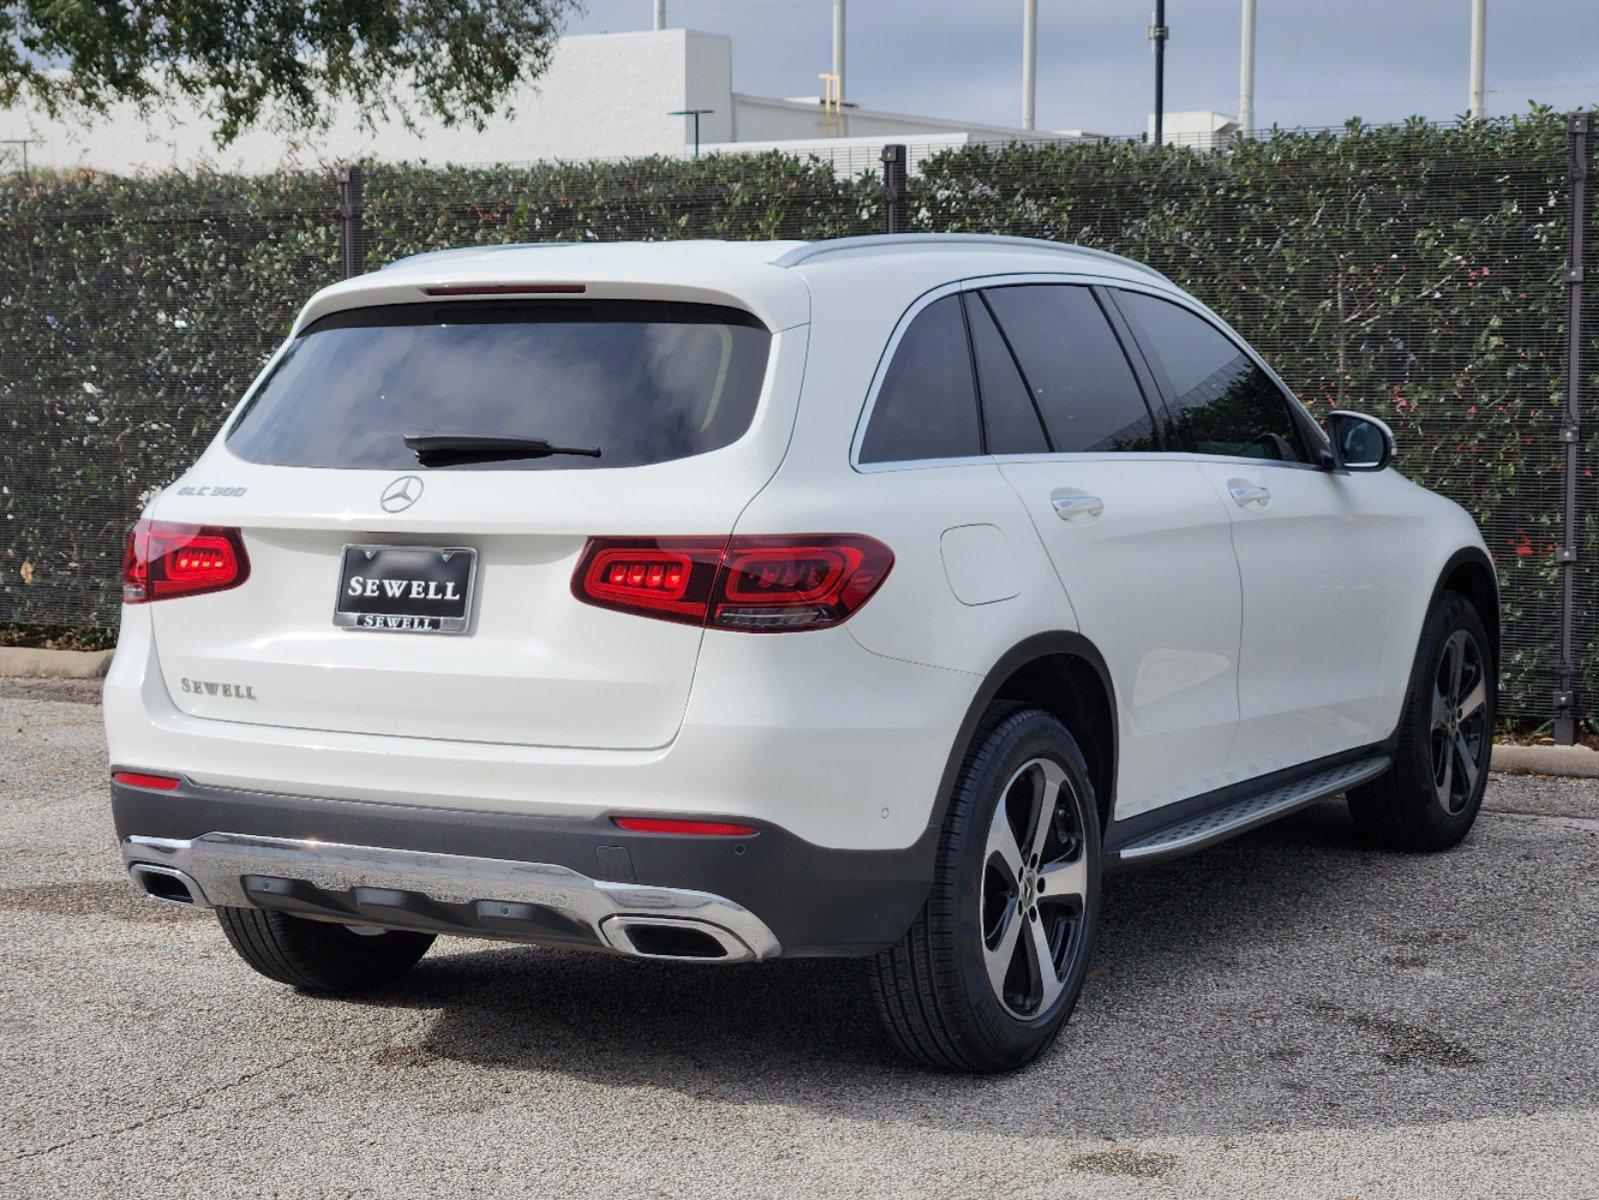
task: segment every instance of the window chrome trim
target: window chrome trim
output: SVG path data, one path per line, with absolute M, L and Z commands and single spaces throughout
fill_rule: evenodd
M 997 286 L 1041 283 L 1084 286 L 1114 286 L 1130 282 L 1119 278 L 1073 271 L 1069 272 L 1010 272 L 967 277 L 936 286 L 913 301 L 901 316 L 886 344 L 873 375 L 850 445 L 849 465 L 858 473 L 995 463 L 1014 459 L 1055 460 L 1077 456 L 1082 452 L 1065 452 L 997 456 L 984 454 L 933 459 L 909 459 L 867 463 L 860 462 L 860 451 L 889 367 L 910 324 L 931 304 L 947 296 Z M 1144 288 L 1157 296 L 1182 295 L 1156 287 Z

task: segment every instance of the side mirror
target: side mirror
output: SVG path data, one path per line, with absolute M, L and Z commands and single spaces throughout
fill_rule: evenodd
M 1374 417 L 1346 410 L 1337 410 L 1327 416 L 1325 425 L 1341 464 L 1346 469 L 1352 471 L 1380 471 L 1389 466 L 1396 454 L 1394 436 L 1388 425 Z

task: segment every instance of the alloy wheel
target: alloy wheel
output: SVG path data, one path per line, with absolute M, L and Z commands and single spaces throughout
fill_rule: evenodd
M 996 996 L 1013 1016 L 1029 1020 L 1047 1011 L 1059 997 L 1082 945 L 1088 878 L 1082 799 L 1059 763 L 1037 757 L 1021 766 L 1008 781 L 991 820 L 985 850 L 981 900 L 983 951 L 988 978 Z
M 1469 805 L 1485 765 L 1484 758 L 1489 741 L 1487 676 L 1480 647 L 1467 630 L 1456 630 L 1445 643 L 1434 681 L 1431 727 L 1431 754 L 1434 790 L 1438 803 L 1451 815 L 1459 813 Z

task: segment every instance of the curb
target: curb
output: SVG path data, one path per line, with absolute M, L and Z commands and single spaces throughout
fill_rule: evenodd
M 1582 746 L 1559 746 L 1495 744 L 1490 767 L 1493 772 L 1512 774 L 1530 774 L 1584 778 L 1599 778 L 1599 751 Z
M 110 650 L 92 651 L 75 651 L 20 647 L 0 647 L 0 676 L 13 677 L 94 679 L 105 676 L 114 651 Z

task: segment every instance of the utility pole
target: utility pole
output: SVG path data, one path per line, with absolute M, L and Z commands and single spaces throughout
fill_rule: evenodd
M 838 100 L 841 108 L 844 102 L 846 94 L 845 89 L 845 0 L 834 0 L 833 9 L 832 53 L 832 73 L 837 79 Z
M 1031 131 L 1035 126 L 1037 46 L 1037 0 L 1024 0 L 1024 10 L 1022 48 L 1022 128 Z
M 666 0 L 654 0 L 653 9 L 653 27 L 656 32 L 666 29 Z
M 1164 68 L 1165 43 L 1169 37 L 1169 29 L 1165 23 L 1165 0 L 1155 0 L 1155 10 L 1153 22 L 1148 31 L 1148 36 L 1153 45 L 1155 60 L 1154 85 L 1154 146 L 1163 146 Z
M 1240 137 L 1248 138 L 1253 136 L 1255 123 L 1254 112 L 1255 46 L 1256 28 L 1256 0 L 1242 0 L 1240 71 L 1240 91 L 1238 116 Z
M 1480 120 L 1486 118 L 1485 87 L 1485 51 L 1487 0 L 1471 0 L 1470 76 L 1468 114 L 1471 118 Z
M 31 175 L 29 167 L 29 159 L 28 146 L 36 140 L 31 138 L 16 138 L 14 139 L 0 139 L 0 145 L 14 145 L 20 147 L 20 153 L 22 172 L 25 182 L 31 185 Z

